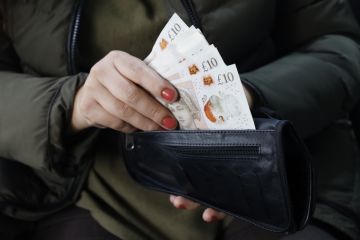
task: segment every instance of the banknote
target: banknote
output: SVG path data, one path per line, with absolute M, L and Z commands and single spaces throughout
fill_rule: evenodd
M 191 78 L 195 90 L 195 94 L 201 109 L 202 116 L 207 125 L 207 129 L 228 129 L 226 130 L 235 129 L 255 129 L 255 127 L 248 103 L 246 97 L 237 69 L 235 65 L 231 65 L 229 66 L 215 69 L 203 74 Z
M 175 46 L 180 53 L 185 56 L 191 56 L 197 54 L 197 53 L 202 51 L 204 48 L 209 46 L 209 44 L 201 31 L 193 26 L 192 26 L 187 30 L 185 31 L 174 40 L 171 44 Z
M 177 47 L 173 45 L 167 47 L 167 49 L 158 54 L 148 65 L 162 76 L 163 76 L 162 73 L 167 71 L 178 64 L 185 60 L 186 56 L 180 53 L 182 52 L 178 51 Z
M 210 45 L 210 46 L 206 48 L 201 52 L 193 56 L 188 57 L 184 61 L 169 69 L 168 71 L 161 73 L 163 77 L 171 82 L 177 79 L 193 76 L 199 74 L 203 74 L 217 68 L 225 67 L 226 65 L 223 60 L 218 50 L 214 45 Z
M 173 41 L 162 51 L 157 54 L 148 64 L 152 68 L 162 75 L 162 73 L 167 71 L 178 64 L 186 60 L 186 58 L 193 56 L 201 52 L 210 45 L 207 41 L 201 31 L 193 26 L 186 30 Z
M 202 116 L 200 106 L 197 99 L 194 86 L 192 81 L 187 79 L 183 79 L 173 83 L 177 90 L 179 94 L 179 100 L 176 102 L 171 104 L 167 104 L 168 109 L 171 111 L 178 121 L 180 129 L 185 130 L 208 129 L 205 121 Z
M 150 54 L 145 58 L 144 62 L 149 63 L 162 51 L 167 48 L 167 46 L 185 31 L 189 29 L 189 28 L 183 20 L 175 13 L 174 13 L 159 35 L 154 45 Z
M 164 105 L 170 110 L 177 119 L 182 130 L 220 130 L 243 129 L 256 129 L 254 124 L 243 87 L 237 70 L 235 65 L 226 66 L 218 50 L 214 45 L 210 45 L 201 31 L 193 26 L 189 27 L 185 24 L 177 14 L 174 14 L 161 32 L 150 54 L 144 61 L 164 78 L 168 80 L 177 88 L 179 95 L 179 101 L 170 104 L 158 99 Z

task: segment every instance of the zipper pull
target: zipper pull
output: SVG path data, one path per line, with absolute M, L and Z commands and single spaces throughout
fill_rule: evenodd
M 135 149 L 135 147 L 134 136 L 132 135 L 127 134 L 125 140 L 125 146 L 127 151 L 131 151 Z

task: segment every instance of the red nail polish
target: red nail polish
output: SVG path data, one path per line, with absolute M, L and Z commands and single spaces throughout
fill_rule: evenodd
M 210 223 L 214 222 L 218 220 L 216 216 L 211 216 L 209 220 L 209 222 L 212 222 Z
M 165 117 L 162 121 L 162 125 L 167 129 L 175 129 L 177 127 L 177 123 L 176 119 L 173 119 L 175 118 L 168 116 L 170 117 Z
M 186 209 L 186 206 L 182 204 L 180 204 L 180 206 L 179 204 L 177 208 L 180 209 Z
M 175 95 L 175 91 L 171 89 L 167 88 L 166 88 L 162 90 L 161 94 L 162 98 L 163 98 L 168 101 L 170 101 L 170 102 L 174 100 Z

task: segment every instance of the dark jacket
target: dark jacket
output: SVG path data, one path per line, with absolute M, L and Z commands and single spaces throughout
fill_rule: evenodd
M 257 104 L 267 106 L 277 111 L 281 117 L 292 120 L 300 134 L 306 140 L 313 155 L 318 175 L 318 186 L 319 204 L 314 216 L 338 227 L 352 237 L 359 233 L 354 220 L 360 213 L 360 161 L 351 127 L 346 118 L 349 111 L 359 99 L 360 85 L 360 54 L 358 42 L 360 38 L 359 29 L 352 16 L 346 1 L 332 0 L 219 0 L 215 1 L 201 0 L 186 1 L 170 0 L 165 2 L 169 17 L 175 10 L 190 23 L 202 29 L 209 42 L 217 46 L 227 64 L 236 63 L 243 81 L 252 88 L 257 97 Z M 87 2 L 68 0 L 59 1 L 43 0 L 7 0 L 6 5 L 6 31 L 1 33 L 0 42 L 0 211 L 4 214 L 21 219 L 36 219 L 75 202 L 94 160 L 93 146 L 103 144 L 97 140 L 104 131 L 91 129 L 74 136 L 68 130 L 74 96 L 78 88 L 85 82 L 88 69 L 97 61 L 81 61 L 79 38 L 81 29 L 82 9 Z M 157 14 L 152 7 L 157 1 L 141 1 L 150 21 Z M 154 30 L 142 47 L 148 52 L 158 33 Z M 144 52 L 124 46 L 119 48 L 141 58 L 145 57 Z M 164 22 L 159 22 L 156 29 L 160 29 Z M 128 11 L 128 18 L 134 17 Z

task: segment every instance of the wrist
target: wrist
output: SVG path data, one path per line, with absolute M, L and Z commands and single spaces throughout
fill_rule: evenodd
M 254 98 L 251 90 L 245 85 L 243 85 L 244 90 L 246 98 L 247 98 L 248 104 L 251 110 L 254 106 Z
M 82 115 L 79 110 L 80 103 L 81 99 L 81 89 L 83 88 L 80 88 L 76 94 L 75 96 L 72 113 L 71 122 L 70 126 L 71 132 L 76 133 L 81 131 L 85 129 L 90 127 L 89 123 L 88 122 Z

